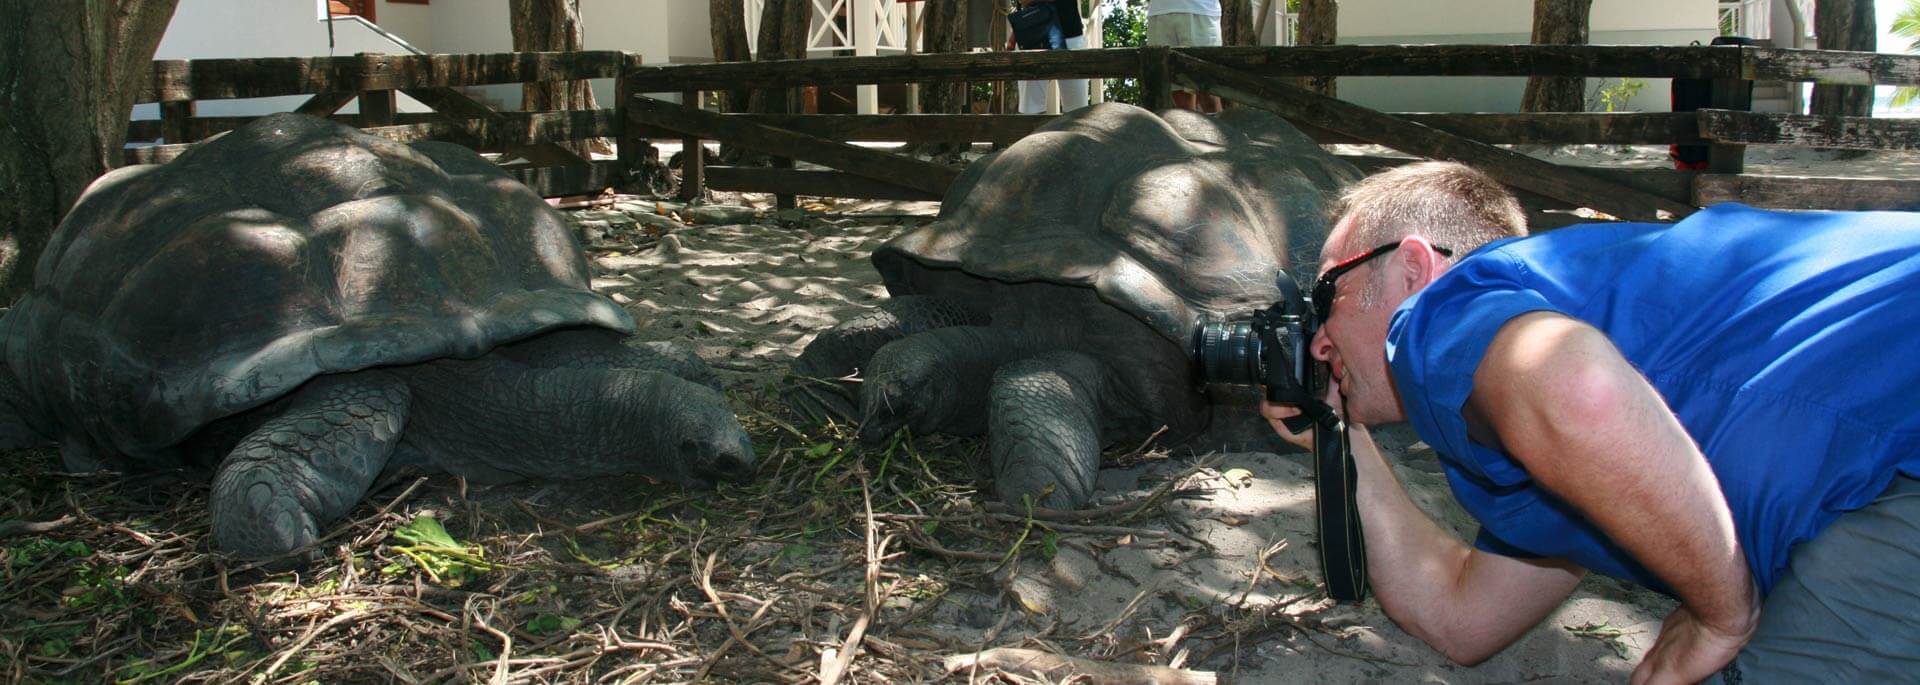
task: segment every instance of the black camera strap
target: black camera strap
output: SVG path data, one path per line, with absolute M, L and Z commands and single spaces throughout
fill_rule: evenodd
M 1345 422 L 1334 417 L 1320 420 L 1314 439 L 1317 545 L 1329 595 L 1337 601 L 1358 601 L 1365 598 L 1368 586 L 1364 538 L 1357 509 L 1357 477 Z

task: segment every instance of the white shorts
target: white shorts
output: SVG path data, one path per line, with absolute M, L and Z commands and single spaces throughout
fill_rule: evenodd
M 1148 46 L 1222 46 L 1220 17 L 1176 12 L 1149 16 L 1146 37 Z

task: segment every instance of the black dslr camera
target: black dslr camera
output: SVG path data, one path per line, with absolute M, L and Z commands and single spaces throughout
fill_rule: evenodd
M 1314 426 L 1314 453 L 1318 547 L 1331 598 L 1354 602 L 1365 597 L 1367 583 L 1364 542 L 1355 501 L 1356 476 L 1344 424 L 1324 400 L 1330 369 L 1312 357 L 1309 347 L 1320 323 L 1312 313 L 1311 303 L 1284 271 L 1275 278 L 1281 300 L 1243 320 L 1203 321 L 1193 333 L 1191 354 L 1198 379 L 1204 384 L 1263 385 L 1269 402 L 1299 406 L 1304 413 L 1284 422 L 1295 433 Z

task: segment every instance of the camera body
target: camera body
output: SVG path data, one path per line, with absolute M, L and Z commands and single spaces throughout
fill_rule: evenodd
M 1202 322 L 1195 330 L 1191 349 L 1198 379 L 1204 384 L 1263 385 L 1268 402 L 1300 406 L 1304 414 L 1286 422 L 1289 429 L 1299 432 L 1322 420 L 1333 418 L 1331 409 L 1323 402 L 1328 372 L 1325 364 L 1312 359 L 1310 346 L 1319 324 L 1313 315 L 1309 300 L 1283 271 L 1275 279 L 1281 298 L 1265 309 L 1257 310 L 1248 319 Z
M 1297 433 L 1313 428 L 1318 549 L 1331 598 L 1343 601 L 1363 600 L 1367 587 L 1364 540 L 1356 504 L 1357 478 L 1344 424 L 1324 399 L 1330 372 L 1327 365 L 1312 358 L 1310 346 L 1320 324 L 1312 312 L 1311 303 L 1284 271 L 1275 278 L 1280 300 L 1244 319 L 1200 322 L 1193 333 L 1191 355 L 1200 383 L 1263 386 L 1268 402 L 1298 406 L 1303 413 L 1284 421 L 1288 429 Z

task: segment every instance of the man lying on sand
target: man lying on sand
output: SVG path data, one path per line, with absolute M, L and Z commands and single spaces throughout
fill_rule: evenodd
M 1633 678 L 1635 682 L 1695 682 L 1719 672 L 1729 682 L 1891 682 L 1920 674 L 1920 630 L 1911 621 L 1920 599 L 1920 413 L 1911 402 L 1920 385 L 1920 356 L 1910 340 L 1920 327 L 1920 214 L 1897 212 L 1769 212 L 1731 205 L 1705 210 L 1675 225 L 1615 224 L 1574 227 L 1526 238 L 1520 206 L 1496 181 L 1457 163 L 1422 163 L 1375 175 L 1349 190 L 1326 246 L 1314 302 L 1324 319 L 1311 349 L 1334 370 L 1329 399 L 1351 424 L 1371 584 L 1391 619 L 1458 663 L 1478 663 L 1510 644 L 1561 604 L 1587 570 L 1636 581 L 1680 599 Z M 1458 501 L 1483 525 L 1471 546 L 1443 531 L 1411 503 L 1362 427 L 1404 421 L 1438 451 Z M 1262 411 L 1289 441 L 1311 443 L 1278 423 L 1299 410 L 1270 404 Z

